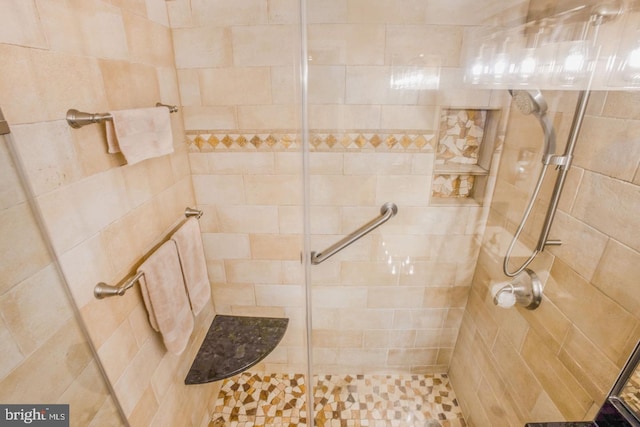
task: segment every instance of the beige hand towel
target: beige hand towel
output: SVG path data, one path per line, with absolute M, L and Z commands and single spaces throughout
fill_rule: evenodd
M 128 164 L 134 164 L 149 158 L 162 156 L 173 152 L 173 139 L 172 135 L 169 109 L 165 107 L 155 107 L 151 108 L 110 111 L 113 120 L 105 122 L 109 154 L 121 152 L 124 156 Z
M 187 290 L 193 313 L 197 315 L 206 305 L 210 301 L 211 293 L 199 224 L 198 219 L 191 217 L 171 237 L 175 242 L 177 247 Z
M 167 350 L 175 354 L 181 354 L 186 347 L 194 326 L 194 321 L 187 296 L 175 242 L 169 240 L 159 247 L 137 270 L 145 273 L 140 280 L 142 294 L 149 316 L 149 320 L 153 328 L 161 333 Z

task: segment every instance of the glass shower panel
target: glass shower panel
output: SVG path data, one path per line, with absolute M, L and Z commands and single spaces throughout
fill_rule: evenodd
M 477 250 L 478 222 L 482 212 L 481 191 L 471 188 L 474 182 L 485 182 L 492 156 L 479 148 L 487 123 L 498 119 L 490 109 L 490 92 L 480 91 L 467 92 L 458 88 L 462 74 L 458 60 L 464 25 L 443 24 L 444 15 L 432 18 L 425 2 L 402 2 L 401 8 L 393 2 L 373 1 L 328 2 L 308 0 L 306 17 L 308 82 L 307 91 L 309 170 L 309 237 L 311 250 L 319 253 L 377 216 L 385 203 L 396 203 L 399 212 L 386 223 L 318 265 L 310 266 L 311 348 L 315 425 L 324 425 L 332 419 L 353 420 L 396 420 L 409 423 L 434 419 L 461 419 L 460 410 L 452 398 L 446 411 L 433 405 L 434 395 L 451 395 L 446 374 L 467 298 Z M 446 135 L 458 135 L 449 146 Z
M 289 320 L 286 333 L 276 348 L 262 361 L 241 374 L 220 382 L 221 390 L 212 412 L 212 420 L 226 425 L 274 425 L 305 424 L 307 353 L 303 243 L 304 233 L 303 150 L 301 126 L 300 78 L 301 50 L 300 4 L 299 0 L 251 1 L 236 2 L 214 1 L 181 2 L 189 5 L 191 20 L 180 25 L 174 32 L 175 47 L 189 153 L 196 206 L 205 212 L 201 224 L 215 313 L 221 315 L 285 318 Z M 197 50 L 200 42 L 221 54 L 216 58 Z M 168 4 L 172 19 L 181 20 L 181 10 Z M 239 389 L 247 392 L 238 399 Z M 193 36 L 196 43 L 185 43 Z M 195 90 L 196 96 L 186 100 Z
M 2 347 L 0 369 L 0 401 L 4 404 L 69 404 L 72 425 L 127 425 L 100 366 L 100 362 L 92 350 L 80 319 L 76 317 L 74 303 L 67 289 L 67 285 L 49 250 L 48 238 L 43 232 L 29 202 L 29 196 L 12 154 L 10 135 L 0 136 L 0 266 L 0 340 Z

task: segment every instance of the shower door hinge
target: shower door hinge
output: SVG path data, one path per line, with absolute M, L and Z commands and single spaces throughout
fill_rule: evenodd
M 0 135 L 4 135 L 10 133 L 9 125 L 5 119 L 1 109 L 0 110 Z

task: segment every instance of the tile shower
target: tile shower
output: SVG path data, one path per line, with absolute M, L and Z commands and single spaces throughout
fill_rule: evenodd
M 283 0 L 246 0 L 235 2 L 132 0 L 54 2 L 35 0 L 0 4 L 1 104 L 73 301 L 48 285 L 57 281 L 42 245 L 33 245 L 36 227 L 3 142 L 2 242 L 1 337 L 0 403 L 32 399 L 70 402 L 80 416 L 78 425 L 121 425 L 118 406 L 130 425 L 207 425 L 217 405 L 218 389 L 227 385 L 184 386 L 183 377 L 214 313 L 289 317 L 290 329 L 282 343 L 249 377 L 259 379 L 307 372 L 304 271 L 300 263 L 304 225 L 303 160 L 298 87 L 299 2 Z M 382 0 L 307 1 L 308 121 L 309 250 L 322 249 L 376 215 L 382 202 L 397 202 L 400 214 L 376 232 L 311 271 L 313 373 L 325 375 L 329 395 L 336 382 L 380 377 L 382 386 L 392 381 L 426 381 L 448 372 L 469 425 L 517 425 L 530 420 L 589 419 L 640 334 L 640 299 L 632 286 L 640 256 L 637 218 L 640 153 L 635 138 L 640 115 L 637 93 L 597 92 L 593 94 L 566 196 L 562 201 L 555 231 L 567 244 L 550 250 L 535 266 L 546 276 L 548 298 L 537 312 L 496 311 L 488 296 L 504 234 L 516 226 L 527 190 L 526 176 L 512 169 L 524 151 L 538 148 L 530 122 L 512 112 L 506 128 L 507 91 L 468 90 L 455 84 L 461 75 L 460 48 L 469 27 L 485 22 L 502 2 L 491 2 L 480 10 L 475 2 L 425 2 L 402 0 L 402 8 Z M 95 301 L 91 292 L 96 282 L 118 283 L 178 220 L 185 206 L 196 205 L 205 211 L 201 223 L 215 305 L 196 319 L 196 330 L 184 358 L 168 355 L 147 324 L 141 298 L 135 292 L 117 301 Z M 172 117 L 175 154 L 132 166 L 123 166 L 119 158 L 106 154 L 100 127 L 71 130 L 63 120 L 67 108 L 96 111 L 150 106 L 157 101 L 180 105 L 182 116 Z M 494 120 L 493 149 L 477 156 L 482 167 L 452 165 L 442 159 L 440 136 L 447 113 L 466 111 Z M 575 102 L 572 93 L 549 93 L 559 133 L 565 137 Z M 438 86 L 400 87 L 389 84 L 419 69 L 438 77 Z M 526 17 L 528 4 L 516 2 L 492 23 L 497 25 Z M 53 371 L 58 385 L 43 395 L 38 384 Z M 114 390 L 112 400 L 107 386 L 87 388 L 99 382 L 101 363 Z M 89 332 L 86 337 L 74 326 L 72 302 Z M 593 320 L 605 316 L 615 335 Z M 49 311 L 27 309 L 42 304 L 48 294 Z M 589 300 L 589 315 L 575 308 Z M 97 359 L 85 346 L 88 339 L 97 350 Z

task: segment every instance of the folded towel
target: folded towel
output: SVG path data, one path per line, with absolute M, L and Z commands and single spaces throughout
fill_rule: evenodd
M 175 243 L 171 239 L 159 247 L 137 270 L 145 273 L 140 279 L 140 283 L 143 297 L 149 316 L 149 320 L 153 328 L 161 333 L 167 350 L 175 354 L 180 354 L 186 347 L 194 326 L 193 316 L 190 309 Z
M 211 296 L 211 292 L 199 224 L 198 219 L 191 217 L 172 235 L 171 239 L 175 241 L 177 247 L 189 299 L 191 304 L 192 310 L 196 315 L 202 310 L 209 301 Z
M 172 135 L 169 109 L 165 107 L 155 107 L 151 108 L 110 111 L 113 120 L 105 122 L 109 154 L 122 152 L 128 164 L 134 164 L 147 159 L 173 153 L 173 139 Z

